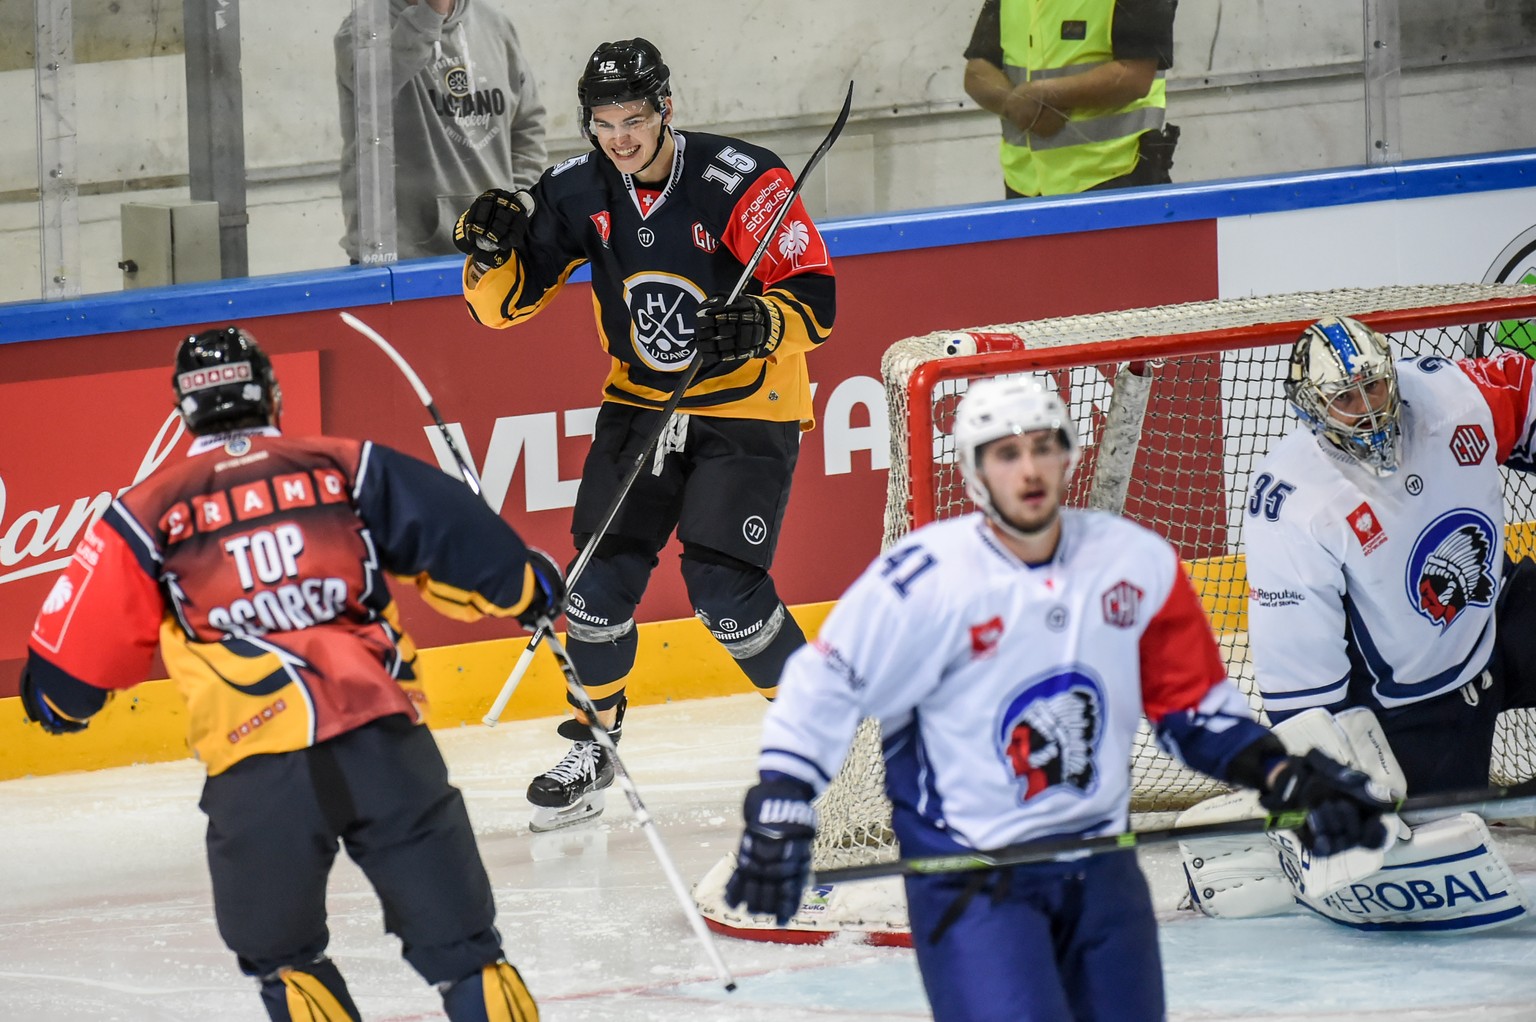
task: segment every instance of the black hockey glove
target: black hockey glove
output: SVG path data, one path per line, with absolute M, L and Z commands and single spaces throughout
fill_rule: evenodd
M 1387 832 L 1381 816 L 1395 807 L 1384 798 L 1380 788 L 1365 773 L 1339 763 L 1315 748 L 1304 755 L 1287 757 L 1269 789 L 1260 796 L 1260 805 L 1272 812 L 1307 811 L 1306 821 L 1297 831 L 1304 846 L 1319 856 L 1333 855 L 1357 847 L 1380 848 L 1387 842 Z
M 780 777 L 759 782 L 747 792 L 743 812 L 746 826 L 738 850 L 736 867 L 725 887 L 725 899 L 728 906 L 742 905 L 752 914 L 772 914 L 781 927 L 798 911 L 810 871 L 812 846 L 816 825 L 816 813 L 811 804 L 812 787 L 797 779 Z
M 454 228 L 453 240 L 456 248 L 485 267 L 499 267 L 507 262 L 512 252 L 521 245 L 526 236 L 533 207 L 532 197 L 525 191 L 512 192 L 501 189 L 493 189 L 482 193 L 459 217 Z
M 534 590 L 527 605 L 517 618 L 521 625 L 531 631 L 536 629 L 541 619 L 548 619 L 552 622 L 559 615 L 566 596 L 566 589 L 560 568 L 550 555 L 539 549 L 530 547 L 527 551 L 528 565 L 534 575 Z
M 693 346 L 702 356 L 728 362 L 767 357 L 776 349 L 782 337 L 782 318 L 777 308 L 763 298 L 744 295 L 728 305 L 724 296 L 712 296 L 699 307 Z
M 20 681 L 20 698 L 22 707 L 27 718 L 38 724 L 48 733 L 57 735 L 80 732 L 86 729 L 88 721 L 74 719 L 63 714 L 50 703 L 39 689 L 30 672 L 24 669 Z

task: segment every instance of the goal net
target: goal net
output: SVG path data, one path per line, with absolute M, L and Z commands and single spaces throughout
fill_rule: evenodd
M 1326 315 L 1353 315 L 1391 337 L 1397 355 L 1479 356 L 1507 346 L 1536 355 L 1536 286 L 1460 285 L 1354 289 L 1225 300 L 940 332 L 897 342 L 887 350 L 881 364 L 889 410 L 891 462 L 883 531 L 886 545 L 920 525 L 971 511 L 950 434 L 956 406 L 973 379 L 1020 373 L 1039 374 L 1066 399 L 1085 445 L 1067 503 L 1119 512 L 1157 531 L 1175 546 L 1189 571 L 1223 649 L 1230 676 L 1260 710 L 1246 636 L 1247 590 L 1243 554 L 1244 511 L 1250 472 L 1272 443 L 1299 424 L 1288 412 L 1281 387 L 1290 346 L 1308 324 Z M 877 726 L 866 720 L 842 771 L 819 803 L 820 824 L 814 862 L 817 869 L 895 859 Z M 731 913 L 709 899 L 714 874 L 699 886 L 699 903 L 718 930 L 760 939 L 805 940 L 851 928 L 894 943 L 905 924 L 899 887 L 882 881 L 811 890 L 801 912 L 785 931 Z M 1144 722 L 1133 752 L 1133 813 L 1179 810 L 1225 789 L 1219 783 L 1182 767 L 1157 749 Z M 1496 739 L 1492 781 L 1506 784 L 1536 775 L 1536 713 L 1505 713 Z M 1512 556 L 1536 555 L 1532 477 L 1506 473 L 1506 541 Z

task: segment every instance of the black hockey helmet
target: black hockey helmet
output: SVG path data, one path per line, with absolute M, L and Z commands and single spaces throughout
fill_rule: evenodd
M 189 335 L 181 341 L 176 352 L 172 382 L 179 409 L 190 431 L 196 436 L 270 424 L 280 398 L 280 390 L 269 359 L 249 334 L 234 325 Z
M 644 38 L 637 38 L 603 43 L 594 50 L 578 83 L 579 123 L 583 136 L 589 136 L 589 125 L 593 107 L 625 103 L 642 99 L 647 101 L 659 112 L 665 114 L 667 109 L 666 98 L 671 96 L 670 72 L 656 46 Z

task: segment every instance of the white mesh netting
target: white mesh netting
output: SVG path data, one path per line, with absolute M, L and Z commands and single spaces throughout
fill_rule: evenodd
M 1242 564 L 1242 505 L 1252 464 L 1295 423 L 1287 415 L 1280 387 L 1285 349 L 1306 323 L 1330 314 L 1360 315 L 1391 336 L 1399 354 L 1478 355 L 1500 344 L 1536 349 L 1536 287 L 1461 285 L 1358 289 L 1227 300 L 973 328 L 964 333 L 1013 335 L 1023 340 L 1024 350 L 988 359 L 974 376 L 1029 370 L 1050 372 L 1068 400 L 1086 445 L 1069 503 L 1111 507 L 1157 530 L 1178 548 L 1200 589 L 1227 658 L 1230 674 L 1258 707 L 1246 638 L 1246 585 Z M 947 428 L 970 375 L 964 373 L 909 394 L 913 372 L 940 359 L 955 330 L 898 341 L 881 360 L 891 422 L 891 465 L 885 519 L 887 545 L 917 524 L 969 511 Z M 822 800 L 816 869 L 894 858 L 877 728 L 866 721 L 842 772 Z M 1115 365 L 1175 350 L 1192 351 L 1154 361 L 1145 415 L 1130 437 L 1135 461 L 1097 466 L 1104 443 Z M 1216 784 L 1179 766 L 1155 748 L 1144 726 L 1135 751 L 1133 812 L 1183 808 L 1220 789 Z M 1495 752 L 1495 780 L 1523 779 L 1536 773 L 1536 724 L 1528 711 L 1505 715 Z M 1532 519 L 1532 482 L 1512 473 L 1507 487 L 1511 523 Z M 931 460 L 927 492 L 912 493 L 914 447 Z M 1102 347 L 1053 364 L 1048 349 L 1089 344 Z M 1531 530 L 1511 527 L 1511 545 L 1533 553 Z M 931 444 L 909 444 L 913 422 L 932 433 Z M 1118 491 L 1110 500 L 1093 491 L 1095 477 Z M 962 370 L 980 359 L 962 357 L 944 368 Z M 1514 310 L 1490 303 L 1519 301 Z

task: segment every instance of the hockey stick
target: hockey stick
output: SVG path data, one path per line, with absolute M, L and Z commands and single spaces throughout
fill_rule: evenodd
M 611 527 L 630 489 L 652 456 L 652 452 L 687 391 L 692 385 L 700 368 L 700 359 L 695 356 L 663 408 L 657 424 L 610 502 L 599 527 L 584 546 L 566 578 L 567 592 L 571 591 L 593 555 L 599 543 Z M 854 83 L 850 82 L 843 106 L 828 134 L 809 158 L 785 200 L 779 206 L 726 300 L 726 305 L 736 301 L 760 263 L 779 227 L 802 190 L 809 175 L 839 137 L 849 117 Z M 536 632 L 529 640 L 528 644 L 483 720 L 487 726 L 494 726 L 531 663 L 542 636 Z
M 612 737 L 598 720 L 598 711 L 583 687 L 565 648 L 554 635 L 552 623 L 547 616 L 536 622 L 535 640 L 542 638 L 556 658 L 572 697 L 587 717 L 596 740 L 612 759 L 616 777 L 630 804 L 635 817 L 648 839 L 668 881 L 683 907 L 690 924 L 701 941 L 727 992 L 736 990 L 734 978 L 721 957 L 674 863 L 661 840 L 660 834 L 619 755 Z M 405 359 L 379 333 L 344 311 L 341 315 L 346 323 L 380 347 L 403 372 L 436 422 L 453 457 L 460 467 L 465 481 L 477 496 L 483 496 L 479 482 L 436 409 L 427 389 Z
M 460 452 L 445 422 L 439 413 L 427 388 L 409 364 L 389 342 L 374 329 L 350 313 L 343 311 L 339 316 L 348 326 L 365 336 L 383 351 L 402 372 L 433 419 L 459 468 L 463 479 L 477 496 L 482 496 L 482 487 L 477 474 Z
M 1087 838 L 1053 838 L 1009 846 L 989 852 L 981 851 L 942 856 L 921 857 L 818 871 L 810 881 L 810 885 L 829 884 L 881 877 L 963 872 L 1009 866 L 1065 861 L 1092 855 L 1200 838 L 1227 837 L 1296 829 L 1306 820 L 1307 812 L 1293 811 L 1243 819 L 1145 830 Z M 1394 811 L 1409 818 L 1442 810 L 1470 811 L 1489 816 L 1512 817 L 1536 815 L 1536 779 L 1514 785 L 1436 793 L 1398 800 Z
M 537 631 L 558 662 L 569 693 L 587 718 L 594 738 L 612 760 L 616 779 L 628 802 L 691 926 L 706 952 L 727 992 L 735 991 L 736 984 L 680 874 L 662 841 L 660 834 L 616 748 L 616 744 L 608 730 L 600 723 L 598 710 L 586 692 L 567 651 L 555 636 L 551 621 L 546 618 L 539 621 Z

